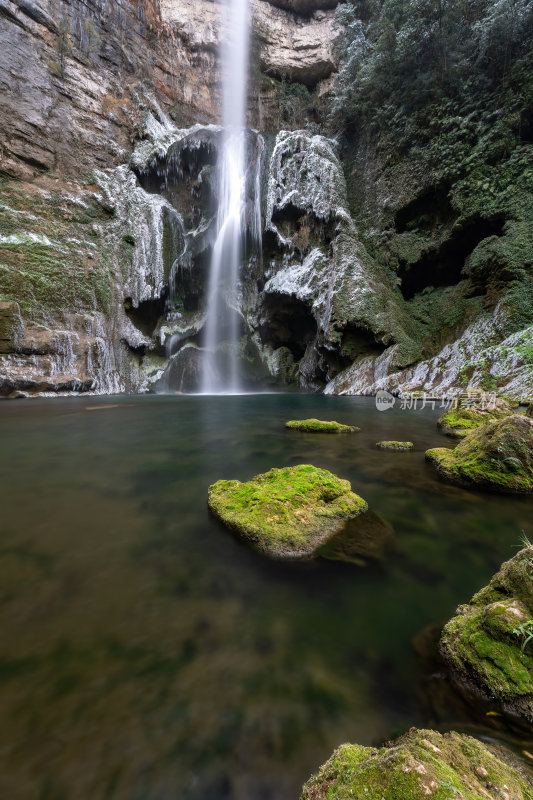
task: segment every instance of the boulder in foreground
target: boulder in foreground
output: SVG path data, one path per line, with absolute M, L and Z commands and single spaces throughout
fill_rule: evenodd
M 210 511 L 226 525 L 261 553 L 274 559 L 289 559 L 310 557 L 331 538 L 343 529 L 347 521 L 356 517 L 367 510 L 367 503 L 351 490 L 350 483 L 325 470 L 309 465 L 280 468 L 275 468 L 246 482 L 220 480 L 209 488 L 208 504 Z
M 505 562 L 487 586 L 477 593 L 468 604 L 459 607 L 456 614 L 444 628 L 440 643 L 440 651 L 449 669 L 452 682 L 465 695 L 473 695 L 494 701 L 505 711 L 515 718 L 521 718 L 530 727 L 533 723 L 533 639 L 528 641 L 529 632 L 533 633 L 533 547 L 529 546 L 523 549 L 510 560 Z
M 323 421 L 313 418 L 303 420 L 294 420 L 286 422 L 285 427 L 303 432 L 314 433 L 352 433 L 359 432 L 360 428 L 339 423 L 335 421 Z
M 304 786 L 300 800 L 428 800 L 450 800 L 457 797 L 466 800 L 504 800 L 532 800 L 533 790 L 521 773 L 495 755 L 486 745 L 471 737 L 454 733 L 443 734 L 430 730 L 412 730 L 386 747 L 375 748 L 349 744 L 341 745 L 315 775 Z
M 442 476 L 455 483 L 467 486 L 509 493 L 529 493 L 533 491 L 533 420 L 524 415 L 516 414 L 506 418 L 489 422 L 469 435 L 453 450 L 446 448 L 434 448 L 426 451 L 426 457 Z

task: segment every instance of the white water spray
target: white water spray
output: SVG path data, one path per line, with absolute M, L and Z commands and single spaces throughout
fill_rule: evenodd
M 227 25 L 222 50 L 223 108 L 224 137 L 218 167 L 219 202 L 217 220 L 217 236 L 211 260 L 208 290 L 207 315 L 204 346 L 205 350 L 202 389 L 205 393 L 236 393 L 240 388 L 239 361 L 240 321 L 238 295 L 239 270 L 245 227 L 246 189 L 246 108 L 249 38 L 249 0 L 229 0 Z M 225 345 L 222 353 L 221 342 Z

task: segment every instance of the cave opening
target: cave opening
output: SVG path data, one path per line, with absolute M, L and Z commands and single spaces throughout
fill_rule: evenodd
M 297 362 L 304 356 L 308 344 L 315 340 L 317 332 L 317 324 L 308 307 L 301 301 L 294 297 L 276 293 L 266 294 L 262 301 L 260 331 L 262 342 L 269 345 L 274 349 L 284 346 L 288 348 Z
M 400 261 L 398 272 L 398 276 L 401 280 L 401 291 L 405 300 L 409 300 L 429 287 L 436 288 L 454 286 L 461 280 L 465 261 L 479 243 L 486 238 L 495 235 L 501 237 L 505 220 L 503 216 L 497 216 L 490 219 L 475 218 L 456 231 L 439 247 L 426 251 L 417 262 L 410 264 L 404 261 Z

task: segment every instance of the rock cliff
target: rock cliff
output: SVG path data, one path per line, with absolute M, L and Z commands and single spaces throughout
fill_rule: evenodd
M 209 0 L 91 0 L 87 1 L 0 0 L 0 395 L 49 392 L 193 390 L 198 387 L 205 308 L 206 277 L 214 235 L 219 95 L 219 44 L 226 34 L 224 6 Z M 436 184 L 419 151 L 402 155 L 367 130 L 354 139 L 333 137 L 327 127 L 328 98 L 335 89 L 334 0 L 253 0 L 248 111 L 249 133 L 248 216 L 261 220 L 263 252 L 246 252 L 239 298 L 243 334 L 241 349 L 248 384 L 289 383 L 330 393 L 372 394 L 377 391 L 446 393 L 471 386 L 498 391 L 522 400 L 533 397 L 532 332 L 527 279 L 531 239 L 526 168 L 519 182 L 521 195 L 484 205 L 482 192 L 467 207 L 459 190 L 445 181 Z M 527 166 L 527 140 L 519 150 Z

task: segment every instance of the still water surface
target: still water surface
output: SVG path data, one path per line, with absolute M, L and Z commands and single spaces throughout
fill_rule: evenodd
M 422 671 L 411 642 L 423 627 L 446 619 L 515 551 L 523 532 L 533 538 L 531 501 L 466 491 L 442 483 L 423 459 L 425 448 L 450 443 L 435 430 L 438 410 L 377 412 L 372 399 L 293 395 L 260 395 L 236 397 L 148 397 L 38 400 L 0 405 L 0 797 L 22 800 L 296 800 L 302 783 L 343 740 L 372 745 L 432 720 L 421 695 Z M 220 478 L 248 478 L 271 467 L 310 462 L 343 476 L 395 530 L 394 541 L 381 562 L 361 567 L 333 562 L 285 565 L 264 561 L 208 516 L 205 500 L 209 484 Z M 321 436 L 285 431 L 284 420 L 312 416 L 359 425 L 363 432 L 353 436 Z M 375 449 L 375 441 L 388 438 L 413 440 L 415 453 L 391 453 Z

